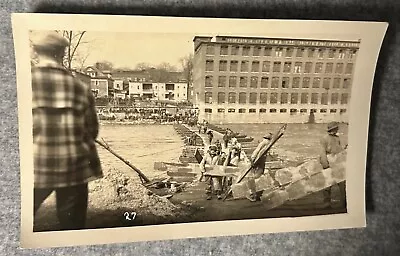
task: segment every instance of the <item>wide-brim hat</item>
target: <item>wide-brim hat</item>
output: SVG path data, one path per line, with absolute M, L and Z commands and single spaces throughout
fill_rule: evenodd
M 328 122 L 327 130 L 328 132 L 335 129 L 339 128 L 339 123 L 337 122 L 330 122 L 329 124 Z
M 263 136 L 264 139 L 268 139 L 271 140 L 273 136 L 273 134 L 271 133 L 267 134 L 269 135 Z

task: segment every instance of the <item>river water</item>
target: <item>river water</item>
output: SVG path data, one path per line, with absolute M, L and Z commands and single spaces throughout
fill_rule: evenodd
M 109 124 L 100 125 L 99 139 L 103 138 L 115 152 L 141 170 L 144 174 L 150 178 L 154 178 L 160 175 L 160 172 L 154 170 L 154 162 L 158 161 L 169 162 L 178 162 L 183 148 L 183 143 L 178 135 L 175 131 L 172 125 L 131 125 Z M 99 147 L 98 149 L 100 158 L 102 162 L 115 168 L 126 168 L 126 165 L 109 152 Z
M 100 128 L 99 138 L 103 138 L 110 146 L 115 151 L 127 160 L 143 171 L 150 178 L 154 178 L 163 174 L 154 170 L 154 162 L 158 161 L 169 162 L 178 162 L 178 160 L 183 148 L 183 143 L 178 135 L 175 131 L 172 125 L 132 125 L 110 124 L 103 124 Z M 294 155 L 299 159 L 304 159 L 318 156 L 320 138 L 326 134 L 326 124 L 288 124 L 287 130 L 281 139 L 274 145 L 273 150 L 285 155 Z M 264 135 L 270 132 L 274 133 L 282 126 L 279 124 L 231 124 L 227 125 L 219 125 L 222 127 L 230 127 L 233 131 L 245 134 L 254 138 L 254 142 L 260 141 Z M 102 162 L 115 168 L 126 168 L 125 164 L 104 149 L 99 148 L 99 154 Z M 339 132 L 344 145 L 347 143 L 347 125 L 341 125 Z

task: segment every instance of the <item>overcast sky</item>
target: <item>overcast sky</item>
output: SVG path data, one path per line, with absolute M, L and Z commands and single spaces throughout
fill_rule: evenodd
M 88 53 L 90 54 L 85 62 L 85 66 L 93 64 L 98 61 L 107 61 L 112 62 L 115 68 L 124 67 L 135 68 L 136 64 L 144 62 L 157 65 L 163 62 L 167 62 L 175 66 L 179 69 L 181 68 L 179 59 L 193 52 L 193 44 L 192 40 L 195 35 L 188 34 L 142 33 L 121 33 L 99 32 L 86 32 L 82 41 L 89 42 L 80 45 L 77 50 L 78 54 L 85 55 Z

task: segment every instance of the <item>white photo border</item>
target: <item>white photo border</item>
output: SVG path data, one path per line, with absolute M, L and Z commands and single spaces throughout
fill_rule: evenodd
M 133 16 L 46 14 L 17 13 L 12 15 L 12 20 L 16 62 L 18 102 L 21 187 L 21 247 L 28 248 L 66 246 L 174 239 L 239 235 L 346 228 L 360 228 L 366 226 L 365 211 L 365 178 L 371 95 L 376 65 L 381 46 L 388 24 L 383 22 L 361 22 L 339 21 L 235 19 L 209 18 L 196 18 Z M 349 146 L 346 165 L 347 213 L 330 215 L 289 218 L 279 218 L 225 221 L 144 226 L 100 229 L 91 229 L 72 231 L 33 232 L 33 156 L 32 133 L 32 102 L 30 62 L 29 30 L 80 30 L 104 32 L 159 33 L 195 33 L 199 35 L 211 35 L 215 34 L 265 37 L 337 40 L 361 40 L 353 81 L 350 104 L 348 142 Z

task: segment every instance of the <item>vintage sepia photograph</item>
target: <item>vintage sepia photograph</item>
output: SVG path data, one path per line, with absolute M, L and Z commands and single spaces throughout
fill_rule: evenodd
M 301 20 L 288 22 L 148 17 L 118 17 L 74 15 L 27 15 L 14 15 L 14 28 L 16 46 L 17 76 L 28 82 L 22 86 L 18 77 L 20 120 L 28 115 L 19 133 L 28 132 L 21 142 L 21 182 L 22 200 L 22 223 L 31 232 L 29 246 L 36 247 L 32 237 L 49 234 L 53 231 L 101 231 L 104 237 L 108 230 L 137 233 L 131 240 L 110 239 L 115 242 L 223 235 L 365 226 L 364 200 L 365 166 L 369 111 L 369 101 L 376 61 L 386 27 L 385 23 L 326 22 L 326 27 L 318 26 L 323 21 L 307 21 L 317 26 L 302 26 Z M 145 228 L 162 227 L 167 234 L 151 237 Z M 235 228 L 236 221 L 269 221 L 249 224 L 246 229 Z M 373 42 L 366 35 L 369 28 L 379 32 Z M 168 230 L 187 228 L 178 235 L 168 236 Z M 102 19 L 108 26 L 102 30 L 95 26 Z M 277 228 L 268 232 L 268 226 L 274 221 Z M 18 23 L 25 31 L 16 31 Z M 29 161 L 24 169 L 23 159 Z M 288 227 L 279 229 L 286 222 Z M 296 222 L 290 229 L 290 221 Z M 250 230 L 256 224 L 258 229 Z

